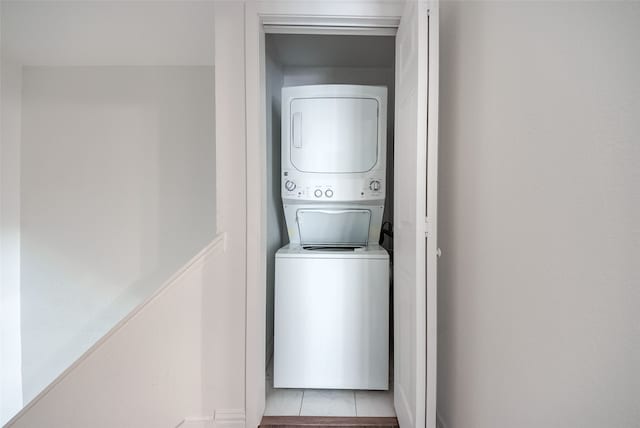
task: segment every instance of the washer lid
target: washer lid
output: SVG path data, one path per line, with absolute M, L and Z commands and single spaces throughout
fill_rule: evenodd
M 389 261 L 389 255 L 386 250 L 377 244 L 374 244 L 347 251 L 337 251 L 334 249 L 318 250 L 310 251 L 299 245 L 295 244 L 288 244 L 278 250 L 275 255 L 276 259 L 295 259 L 299 258 L 318 259 L 333 259 L 337 260 L 354 259 L 384 259 L 387 264 Z
M 292 165 L 299 171 L 310 173 L 362 173 L 370 170 L 377 164 L 379 137 L 378 133 L 379 109 L 378 102 L 375 98 L 339 97 L 319 97 L 315 98 L 296 98 L 291 101 L 289 122 L 291 135 L 289 147 Z
M 296 214 L 296 219 L 298 226 L 300 238 L 300 244 L 304 246 L 365 246 L 368 242 L 369 229 L 371 218 L 371 210 L 363 209 L 331 210 L 313 209 L 299 209 Z

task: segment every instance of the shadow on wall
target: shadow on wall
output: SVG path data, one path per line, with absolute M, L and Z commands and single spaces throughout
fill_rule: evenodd
M 213 66 L 170 66 L 124 67 L 23 67 L 21 187 L 21 291 L 24 400 L 28 402 L 135 306 L 151 294 L 175 271 L 213 239 L 215 232 L 215 156 Z
M 441 2 L 440 65 L 439 244 L 444 251 L 438 267 L 438 411 L 448 427 L 640 427 L 640 328 L 640 270 L 637 265 L 640 258 L 640 120 L 640 2 L 471 2 Z

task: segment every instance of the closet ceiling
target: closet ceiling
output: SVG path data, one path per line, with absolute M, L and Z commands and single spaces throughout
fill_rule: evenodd
M 267 41 L 270 52 L 274 53 L 278 62 L 285 67 L 381 67 L 393 67 L 395 55 L 395 38 L 390 36 L 323 35 L 285 34 L 267 34 Z

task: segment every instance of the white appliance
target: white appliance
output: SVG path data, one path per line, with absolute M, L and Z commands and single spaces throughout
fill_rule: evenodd
M 380 232 L 386 189 L 386 87 L 350 85 L 314 85 L 282 88 L 282 197 L 290 244 L 277 251 L 275 265 L 275 294 L 274 387 L 303 388 L 388 389 L 389 256 L 377 243 Z
M 276 255 L 274 388 L 287 388 L 388 389 L 389 261 L 387 252 L 377 245 L 349 251 L 305 250 L 297 246 L 281 248 Z
M 327 245 L 364 245 L 378 241 L 385 201 L 387 88 L 377 86 L 346 85 L 314 85 L 310 86 L 286 87 L 282 89 L 282 117 L 281 176 L 283 205 L 290 243 L 299 244 L 306 242 Z

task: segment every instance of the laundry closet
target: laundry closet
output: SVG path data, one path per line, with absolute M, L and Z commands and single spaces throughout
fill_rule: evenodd
M 394 127 L 395 37 L 386 35 L 266 34 L 265 42 L 267 177 L 267 350 L 267 415 L 289 414 L 298 406 L 302 415 L 381 416 L 393 416 L 393 315 L 392 306 Z M 327 409 L 313 413 L 313 394 L 353 399 L 353 410 Z M 378 408 L 367 410 L 373 400 Z M 360 413 L 356 406 L 360 396 Z
M 436 361 L 437 182 L 438 4 L 424 1 L 388 2 L 262 2 L 248 3 L 245 12 L 245 84 L 246 98 L 247 284 L 246 365 L 247 423 L 253 426 L 272 416 L 345 416 L 378 417 L 396 416 L 401 427 L 435 427 Z M 277 426 L 283 419 L 271 419 Z

